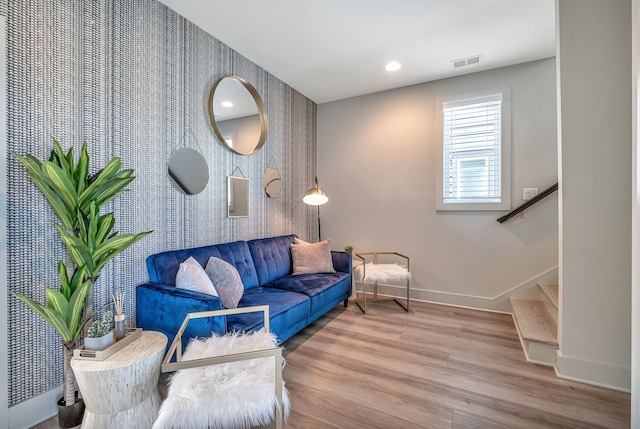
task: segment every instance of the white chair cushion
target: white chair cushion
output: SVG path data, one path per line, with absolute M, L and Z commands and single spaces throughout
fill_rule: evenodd
M 274 420 L 276 406 L 274 357 L 268 357 L 187 369 L 178 371 L 171 378 L 167 397 L 163 403 L 153 429 L 186 429 L 223 428 L 246 429 L 257 426 L 263 426 Z M 183 355 L 183 361 L 267 349 L 277 347 L 277 340 L 275 336 L 262 330 L 245 334 L 230 334 L 203 339 L 192 339 Z M 289 397 L 283 381 L 282 399 L 285 419 L 290 411 Z

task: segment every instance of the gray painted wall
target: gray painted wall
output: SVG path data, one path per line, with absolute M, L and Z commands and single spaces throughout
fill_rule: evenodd
M 512 106 L 512 203 L 514 207 L 522 203 L 522 187 L 538 187 L 540 191 L 557 181 L 555 61 L 548 59 L 510 67 L 422 84 L 325 104 L 318 105 L 318 169 L 320 186 L 328 193 L 329 202 L 321 207 L 323 237 L 330 238 L 334 249 L 353 244 L 354 251 L 397 251 L 411 256 L 413 297 L 492 309 L 496 297 L 514 287 L 527 282 L 557 265 L 557 198 L 556 193 L 525 212 L 524 217 L 502 224 L 495 220 L 505 212 L 435 212 L 436 146 L 439 142 L 436 120 L 436 99 L 494 88 L 511 86 Z
M 7 15 L 8 41 L 8 149 L 47 158 L 55 136 L 65 148 L 88 141 L 94 167 L 103 166 L 111 157 L 120 156 L 125 167 L 135 169 L 137 178 L 111 207 L 116 215 L 116 229 L 122 232 L 155 231 L 152 235 L 124 252 L 104 269 L 96 286 L 95 301 L 100 306 L 114 290 L 126 292 L 125 311 L 131 324 L 135 322 L 134 286 L 147 280 L 145 258 L 151 253 L 172 249 L 292 233 L 309 240 L 315 231 L 315 212 L 300 201 L 315 176 L 316 105 L 273 76 L 154 0 L 78 1 L 12 1 L 2 5 Z M 63 251 L 52 224 L 55 217 L 14 158 L 6 153 L 8 202 L 7 290 L 22 292 L 43 302 L 45 287 L 59 288 L 55 267 Z M 62 347 L 58 336 L 31 311 L 11 296 L 7 316 L 9 405 L 13 405 L 59 386 L 62 380 Z M 270 117 L 269 135 L 263 150 L 252 156 L 235 155 L 217 142 L 208 119 L 207 106 L 209 92 L 216 80 L 228 75 L 240 75 L 253 84 L 264 99 Z M 166 176 L 167 160 L 189 126 L 193 130 L 208 162 L 211 174 L 208 187 L 198 196 L 186 197 L 173 189 Z M 238 166 L 250 180 L 251 213 L 247 219 L 228 219 L 226 213 L 226 179 Z M 278 166 L 283 177 L 283 190 L 280 199 L 267 199 L 260 183 L 266 166 Z M 195 148 L 193 140 L 183 145 Z
M 631 1 L 559 0 L 558 5 L 558 74 L 560 177 L 560 349 L 558 355 L 559 375 L 570 378 L 587 379 L 600 384 L 630 389 L 631 339 L 631 194 L 632 117 L 631 113 L 632 91 L 631 66 Z

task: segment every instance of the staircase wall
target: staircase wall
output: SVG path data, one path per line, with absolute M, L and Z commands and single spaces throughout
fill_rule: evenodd
M 631 69 L 631 0 L 557 0 L 557 62 L 559 174 L 560 289 L 559 304 L 559 349 L 557 359 L 557 371 L 559 376 L 624 390 L 630 389 L 631 367 L 631 135 L 632 126 L 631 103 L 632 86 Z

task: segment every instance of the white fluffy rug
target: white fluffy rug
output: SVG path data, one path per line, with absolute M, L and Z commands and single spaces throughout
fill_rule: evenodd
M 243 429 L 266 425 L 275 418 L 275 409 L 277 402 L 275 391 L 274 357 L 263 358 L 194 368 L 178 371 L 172 376 L 169 387 L 167 397 L 163 402 L 153 429 L 204 429 L 208 428 Z M 206 357 L 266 349 L 277 347 L 277 341 L 275 335 L 261 331 L 244 334 L 232 334 L 191 341 L 183 355 L 183 361 Z M 283 382 L 283 392 L 282 397 L 285 419 L 288 415 L 290 407 L 288 394 Z
M 363 281 L 367 283 L 390 284 L 401 282 L 405 282 L 411 278 L 411 273 L 408 272 L 406 266 L 395 264 L 379 264 L 367 263 L 366 266 L 360 265 L 356 266 L 354 274 L 356 281 Z M 363 269 L 366 277 L 363 280 Z

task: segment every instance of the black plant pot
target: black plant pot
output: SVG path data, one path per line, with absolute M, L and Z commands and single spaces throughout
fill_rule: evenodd
M 72 428 L 81 425 L 85 409 L 85 405 L 83 400 L 78 398 L 78 392 L 76 392 L 76 402 L 70 406 L 66 406 L 65 403 L 64 397 L 62 397 L 57 401 L 58 413 L 59 428 Z

